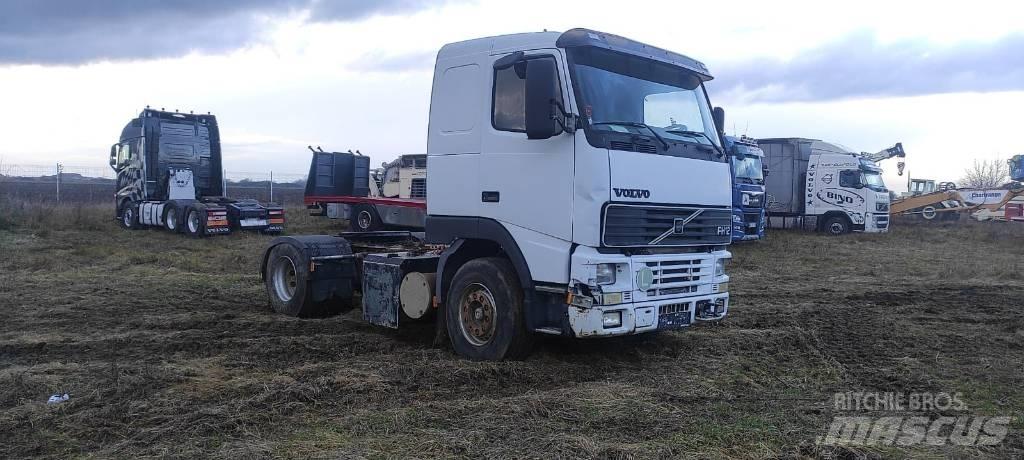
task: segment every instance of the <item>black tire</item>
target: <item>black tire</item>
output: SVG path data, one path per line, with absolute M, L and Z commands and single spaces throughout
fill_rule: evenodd
M 526 328 L 523 311 L 523 292 L 515 271 L 508 260 L 501 258 L 482 258 L 469 261 L 456 272 L 448 293 L 445 311 L 448 335 L 456 353 L 468 359 L 494 361 L 525 358 L 530 352 L 535 338 Z
M 383 225 L 379 216 L 375 209 L 372 205 L 364 204 L 355 205 L 352 211 L 352 218 L 350 222 L 350 226 L 353 231 L 365 232 L 376 231 L 382 229 Z
M 177 206 L 174 202 L 167 202 L 164 207 L 162 219 L 164 224 L 164 229 L 172 233 L 179 233 L 181 230 L 181 214 Z
M 333 299 L 320 302 L 313 302 L 309 287 L 309 264 L 305 262 L 305 257 L 293 246 L 289 244 L 278 244 L 271 251 L 267 259 L 264 270 L 265 276 L 264 283 L 272 308 L 275 312 L 294 317 L 320 317 L 342 312 L 351 308 L 351 300 Z
M 138 205 L 129 200 L 122 203 L 121 208 L 118 214 L 119 216 L 119 223 L 122 228 L 133 230 L 139 229 L 141 226 L 138 215 L 139 209 Z
M 841 216 L 834 216 L 827 219 L 822 226 L 822 230 L 826 235 L 835 236 L 846 234 L 852 230 L 850 221 L 846 218 Z
M 206 232 L 206 220 L 205 213 L 200 209 L 191 206 L 185 208 L 182 224 L 183 231 L 188 235 L 197 238 L 205 236 Z

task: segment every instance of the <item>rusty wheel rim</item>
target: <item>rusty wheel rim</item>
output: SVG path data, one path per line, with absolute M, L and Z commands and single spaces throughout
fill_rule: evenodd
M 465 339 L 475 346 L 484 346 L 492 340 L 496 329 L 496 308 L 494 298 L 488 288 L 479 283 L 473 283 L 464 290 L 460 298 L 459 307 L 459 323 L 461 332 Z

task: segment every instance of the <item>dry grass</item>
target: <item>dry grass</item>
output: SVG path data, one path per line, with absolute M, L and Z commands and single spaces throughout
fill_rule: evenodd
M 365 325 L 356 312 L 323 320 L 299 320 L 270 314 L 256 268 L 267 236 L 246 234 L 196 240 L 152 230 L 121 231 L 107 209 L 36 208 L 18 204 L 0 209 L 0 457 L 438 457 L 809 457 L 840 458 L 908 456 L 1019 457 L 1024 453 L 1020 416 L 1024 410 L 1024 281 L 1020 278 L 1024 226 L 977 224 L 943 227 L 897 226 L 892 234 L 831 237 L 774 231 L 766 242 L 733 247 L 733 310 L 725 322 L 647 338 L 594 341 L 545 340 L 531 358 L 523 362 L 477 363 L 460 360 L 447 348 L 432 348 L 430 327 L 394 332 Z M 991 448 L 918 447 L 908 450 L 822 448 L 813 443 L 830 421 L 833 392 L 852 391 L 961 391 L 973 413 L 1014 415 L 1014 428 L 1005 443 Z M 289 210 L 292 233 L 332 232 L 329 222 Z M 70 402 L 47 407 L 45 399 L 58 390 L 72 393 Z

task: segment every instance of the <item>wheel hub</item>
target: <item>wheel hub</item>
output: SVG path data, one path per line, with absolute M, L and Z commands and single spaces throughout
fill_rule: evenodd
M 294 296 L 297 284 L 297 277 L 294 262 L 288 257 L 280 257 L 275 263 L 272 276 L 275 294 L 283 301 L 288 302 Z
M 494 298 L 490 291 L 484 286 L 478 283 L 474 283 L 468 287 L 461 297 L 459 305 L 459 316 L 460 328 L 467 341 L 476 346 L 481 346 L 486 344 L 493 338 L 496 327 L 496 310 Z

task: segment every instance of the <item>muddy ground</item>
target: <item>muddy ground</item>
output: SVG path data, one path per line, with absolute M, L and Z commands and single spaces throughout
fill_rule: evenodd
M 449 348 L 432 348 L 430 327 L 397 332 L 365 325 L 356 312 L 328 319 L 300 320 L 271 314 L 257 271 L 258 258 L 269 237 L 248 234 L 195 240 L 156 231 L 121 231 L 109 217 L 109 209 L 49 210 L 17 203 L 0 210 L 0 458 L 35 457 L 579 457 L 622 458 L 677 457 L 816 457 L 835 458 L 933 456 L 1019 458 L 1024 455 L 1024 250 L 1024 225 L 980 224 L 941 227 L 897 226 L 891 234 L 830 238 L 804 233 L 772 232 L 766 242 L 733 247 L 731 315 L 723 322 L 640 339 L 572 341 L 545 339 L 527 361 L 483 364 L 458 359 Z M 1004 415 L 1013 417 L 1007 438 L 996 446 L 818 446 L 835 414 L 835 392 L 961 393 L 967 412 L 932 411 L 923 415 Z M 292 233 L 329 232 L 336 229 L 297 210 L 291 214 Z M 55 392 L 70 392 L 70 400 L 56 406 L 45 402 Z

